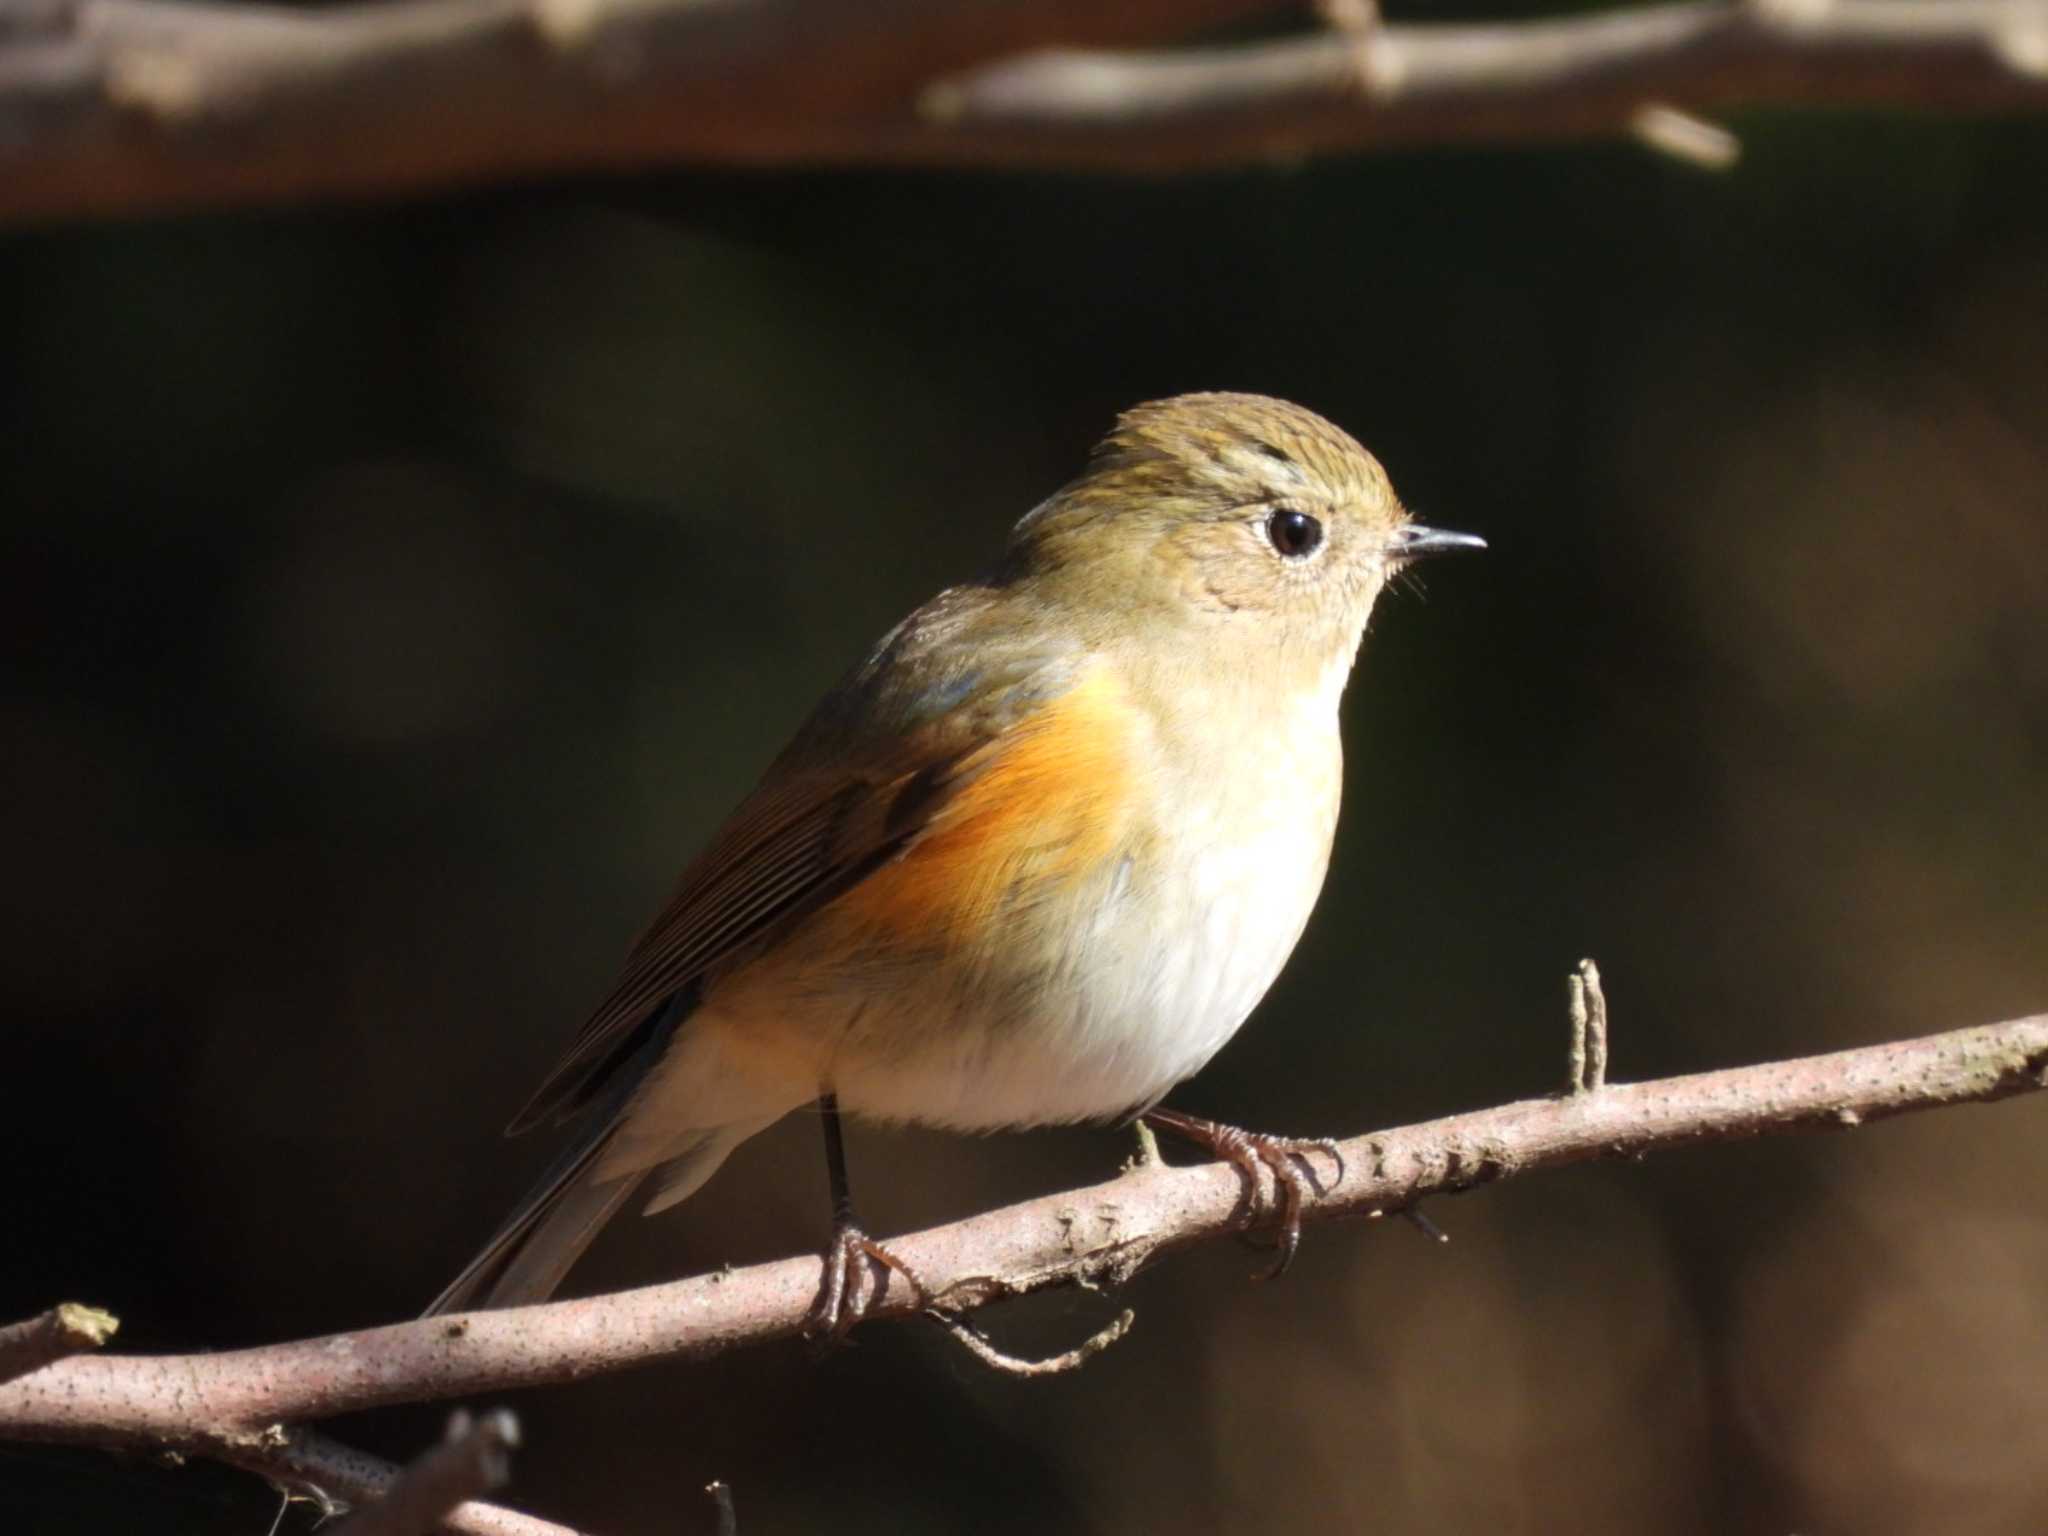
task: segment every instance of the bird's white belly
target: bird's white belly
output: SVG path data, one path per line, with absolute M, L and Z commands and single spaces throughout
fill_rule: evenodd
M 994 984 L 984 970 L 941 979 L 884 1003 L 871 999 L 830 1071 L 843 1107 L 866 1116 L 973 1130 L 1110 1118 L 1146 1105 L 1198 1070 L 1232 1037 L 1278 975 L 1301 933 L 1323 882 L 1335 808 L 1307 810 L 1264 785 L 1227 787 L 1182 820 L 1149 861 L 1138 854 L 1111 872 L 1053 936 L 1052 956 L 1024 986 Z

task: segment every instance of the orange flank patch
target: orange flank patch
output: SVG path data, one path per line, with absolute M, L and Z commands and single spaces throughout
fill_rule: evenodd
M 908 940 L 972 947 L 989 935 L 995 925 L 1025 917 L 1025 909 L 1105 872 L 1121 850 L 1130 826 L 1135 774 L 1131 750 L 1132 708 L 1108 669 L 1097 666 L 1076 685 L 1013 727 L 937 813 L 928 829 L 901 858 L 875 871 L 837 903 L 854 924 Z

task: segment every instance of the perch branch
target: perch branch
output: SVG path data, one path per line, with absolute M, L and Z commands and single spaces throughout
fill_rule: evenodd
M 1276 0 L 979 0 L 879 0 L 853 7 L 826 0 L 359 0 L 302 10 L 205 0 L 15 0 L 0 27 L 0 218 L 122 212 L 181 205 L 313 198 L 647 165 L 896 164 L 1174 172 L 1339 151 L 1456 141 L 1522 142 L 1631 135 L 1704 164 L 1727 164 L 1734 142 L 1690 113 L 1751 107 L 1875 107 L 1975 114 L 2048 108 L 2048 0 L 1686 0 L 1562 18 L 1495 23 L 1353 24 L 1280 40 L 1137 51 L 1251 12 L 1288 13 Z
M 403 1402 L 491 1393 L 666 1360 L 699 1359 L 800 1332 L 818 1284 L 816 1258 L 795 1258 L 631 1291 L 508 1311 L 459 1314 L 256 1349 L 171 1357 L 72 1356 L 0 1386 L 0 1438 L 182 1451 L 231 1461 L 293 1486 L 316 1485 L 365 1499 L 389 1484 L 391 1469 L 283 1424 Z M 1346 1172 L 1306 1214 L 1310 1220 L 1383 1215 L 1424 1198 L 1541 1170 L 1695 1144 L 1800 1130 L 1841 1129 L 1891 1115 L 2048 1089 L 2048 1014 L 2010 1022 L 1803 1059 L 1529 1100 L 1342 1142 Z M 1240 1229 L 1243 1186 L 1227 1165 L 1139 1165 L 1094 1188 L 1046 1197 L 890 1242 L 933 1288 L 922 1300 L 891 1280 L 875 1313 L 904 1317 L 931 1305 L 959 1316 L 994 1301 L 1061 1286 L 1119 1285 L 1159 1258 Z M 559 1536 L 559 1528 L 497 1510 L 460 1526 L 509 1536 Z

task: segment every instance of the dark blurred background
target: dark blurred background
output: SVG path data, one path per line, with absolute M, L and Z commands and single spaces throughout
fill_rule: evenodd
M 1564 976 L 1582 954 L 1602 962 L 1627 1079 L 1812 1052 L 2036 1011 L 2048 992 L 2048 127 L 1825 117 L 1742 120 L 1746 160 L 1719 179 L 1625 148 L 1413 154 L 1174 182 L 922 175 L 664 176 L 372 207 L 14 231 L 0 238 L 4 687 L 0 1315 L 76 1297 L 117 1311 L 126 1349 L 218 1348 L 411 1316 L 470 1254 L 551 1149 L 498 1137 L 685 861 L 840 668 L 916 601 L 979 566 L 1127 403 L 1193 388 L 1292 396 L 1357 432 L 1423 516 L 1493 543 L 1383 606 L 1346 706 L 1351 783 L 1329 890 L 1293 965 L 1241 1037 L 1176 1103 L 1277 1131 L 1346 1133 L 1552 1090 L 1565 1070 Z M 1318 1227 L 1283 1284 L 1248 1284 L 1257 1257 L 1224 1244 L 1142 1278 L 1134 1334 L 1076 1378 L 997 1379 L 928 1326 L 876 1325 L 822 1364 L 794 1345 L 512 1397 L 529 1430 L 510 1501 L 618 1536 L 711 1529 L 706 1480 L 733 1483 L 745 1536 L 792 1532 L 2037 1532 L 2048 1524 L 2048 1108 L 2025 1103 L 1532 1179 L 1432 1207 L 1448 1247 L 1398 1225 Z M 798 1116 L 747 1148 L 685 1209 L 613 1230 L 571 1284 L 581 1292 L 815 1248 L 827 1217 L 813 1123 Z M 253 1478 L 38 1447 L 2 1447 L 0 1528 L 263 1535 L 277 1501 Z M 884 1234 L 1110 1175 L 1129 1145 L 1108 1130 L 961 1139 L 855 1129 L 854 1175 L 869 1225 Z M 1064 1348 L 1119 1304 L 1079 1295 L 987 1317 L 1015 1350 Z M 441 1405 L 339 1423 L 337 1434 L 402 1459 L 439 1433 Z

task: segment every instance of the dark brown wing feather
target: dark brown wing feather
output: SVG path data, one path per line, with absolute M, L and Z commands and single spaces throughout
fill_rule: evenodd
M 665 1004 L 689 991 L 714 970 L 772 943 L 781 933 L 910 846 L 1008 728 L 1069 687 L 1077 672 L 1078 647 L 1049 642 L 1041 626 L 1026 637 L 1007 633 L 1000 595 L 986 588 L 960 588 L 942 595 L 887 637 L 871 658 L 827 697 L 754 791 L 689 867 L 671 900 L 637 943 L 621 976 L 506 1134 L 572 1116 L 602 1091 L 617 1064 L 634 1055 Z

